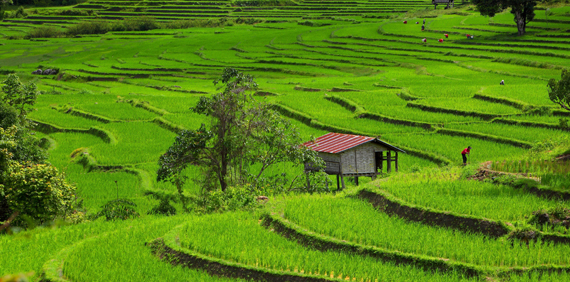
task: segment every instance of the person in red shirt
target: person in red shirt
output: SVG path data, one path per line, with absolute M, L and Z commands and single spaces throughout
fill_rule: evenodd
M 464 149 L 461 153 L 463 161 L 463 163 L 465 166 L 467 162 L 467 158 L 466 155 L 471 153 L 470 152 L 471 146 L 468 146 L 468 147 Z

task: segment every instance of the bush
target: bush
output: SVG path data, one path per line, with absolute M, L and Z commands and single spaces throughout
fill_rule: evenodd
M 24 18 L 28 16 L 28 15 L 23 6 L 19 6 L 17 10 L 15 12 L 11 13 L 11 18 Z
M 233 187 L 228 189 L 224 192 L 220 190 L 205 193 L 191 200 L 195 203 L 195 210 L 200 213 L 206 213 L 230 211 L 247 208 L 252 208 L 257 205 L 256 196 L 247 189 L 243 187 Z
M 109 31 L 109 26 L 107 22 L 99 21 L 95 21 L 91 22 L 83 22 L 73 26 L 68 27 L 66 33 L 66 34 L 70 36 L 74 36 L 82 34 L 103 34 Z
M 196 27 L 219 27 L 228 25 L 233 24 L 232 22 L 227 20 L 227 18 L 221 18 L 217 20 L 211 19 L 193 19 L 173 21 L 167 22 L 161 25 L 164 29 L 184 29 Z
M 289 6 L 296 5 L 296 3 L 290 0 L 238 0 L 234 2 L 235 7 L 236 6 L 243 7 L 250 7 L 269 6 Z
M 46 164 L 35 164 L 12 162 L 9 166 L 4 178 L 4 182 L 0 187 L 0 196 L 4 196 L 9 209 L 13 211 L 17 211 L 23 216 L 38 222 L 43 223 L 54 219 L 58 216 L 65 215 L 73 209 L 75 186 L 69 184 L 65 181 L 65 177 L 53 166 Z
M 54 27 L 41 26 L 30 31 L 28 33 L 25 38 L 54 38 L 59 37 L 64 35 L 64 33 L 63 33 Z
M 562 128 L 568 128 L 570 127 L 568 123 L 570 121 L 566 118 L 560 118 L 559 121 L 559 126 Z
M 82 10 L 74 9 L 71 9 L 67 10 L 62 10 L 57 13 L 58 15 L 77 16 L 95 16 L 98 14 L 93 10 Z
M 143 16 L 141 17 L 136 17 L 128 18 L 123 21 L 124 28 L 128 31 L 146 31 L 156 29 L 160 29 L 160 25 L 156 22 L 154 18 L 150 17 Z
M 112 200 L 108 202 L 102 206 L 102 210 L 94 216 L 94 219 L 104 216 L 108 221 L 117 219 L 124 220 L 131 218 L 139 217 L 140 215 L 135 209 L 137 204 L 127 199 L 115 199 L 117 200 Z
M 177 202 L 178 200 L 176 195 L 161 193 L 150 191 L 145 191 L 145 195 L 151 196 L 153 198 L 159 200 L 159 204 L 151 209 L 147 214 L 153 214 L 157 215 L 159 214 L 168 216 L 177 214 L 176 208 L 169 202 Z

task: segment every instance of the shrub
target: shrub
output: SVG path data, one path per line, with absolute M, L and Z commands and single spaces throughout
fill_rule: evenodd
M 66 34 L 70 36 L 74 36 L 82 34 L 103 34 L 109 31 L 109 26 L 107 22 L 99 21 L 95 21 L 91 22 L 83 22 L 67 28 Z
M 128 31 L 146 31 L 156 29 L 160 29 L 159 25 L 154 18 L 145 16 L 141 16 L 143 17 L 136 17 L 128 18 L 123 21 L 124 28 Z
M 570 121 L 566 118 L 560 118 L 559 121 L 559 126 L 562 128 L 568 128 L 570 127 L 568 123 Z
M 75 186 L 68 184 L 65 180 L 64 175 L 57 170 L 57 168 L 47 164 L 35 164 L 12 162 L 9 166 L 2 185 L 0 185 L 0 195 L 5 197 L 8 206 L 10 210 L 19 212 L 19 214 L 38 222 L 43 223 L 54 219 L 58 216 L 64 215 L 73 209 Z
M 208 213 L 230 211 L 247 208 L 255 207 L 257 203 L 256 196 L 247 189 L 243 187 L 234 187 L 223 191 L 217 190 L 215 191 L 207 192 L 191 200 L 195 203 L 195 210 L 200 213 Z
M 233 23 L 225 18 L 221 18 L 217 20 L 211 19 L 192 19 L 172 21 L 162 24 L 162 27 L 166 29 L 183 29 L 197 27 L 219 27 L 229 25 Z
M 271 6 L 289 6 L 296 5 L 296 3 L 290 0 L 238 0 L 234 2 L 235 7 L 236 6 L 242 7 L 246 7 Z
M 59 37 L 63 35 L 63 33 L 54 27 L 41 26 L 30 31 L 28 33 L 25 38 L 54 38 Z
M 159 200 L 159 204 L 151 209 L 147 214 L 159 214 L 168 216 L 177 214 L 176 208 L 169 202 L 177 202 L 177 196 L 175 195 L 165 193 L 161 193 L 150 191 L 145 191 L 145 195 L 151 196 L 153 198 Z
M 70 9 L 66 10 L 62 10 L 58 12 L 59 15 L 78 16 L 95 16 L 98 14 L 93 10 L 81 10 L 73 9 Z
M 25 10 L 23 6 L 19 6 L 17 10 L 13 12 L 5 14 L 5 18 L 24 18 L 28 16 L 28 14 Z
M 137 205 L 133 202 L 127 199 L 123 199 L 119 198 L 119 199 L 109 201 L 109 202 L 102 206 L 102 210 L 94 216 L 94 219 L 101 217 L 105 217 L 107 221 L 117 219 L 124 220 L 135 217 L 139 217 L 140 215 L 135 209 Z

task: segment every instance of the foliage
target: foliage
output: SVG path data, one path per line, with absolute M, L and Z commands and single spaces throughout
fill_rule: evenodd
M 66 182 L 64 174 L 60 173 L 53 165 L 45 164 L 19 163 L 11 160 L 3 177 L 4 182 L 0 186 L 0 196 L 4 197 L 10 210 L 17 212 L 38 222 L 43 223 L 54 219 L 58 216 L 64 216 L 72 210 L 75 197 L 75 186 Z
M 559 121 L 559 125 L 561 128 L 565 128 L 566 129 L 570 128 L 569 121 L 567 118 L 560 118 Z
M 140 17 L 134 17 L 130 18 L 130 17 L 123 20 L 123 24 L 126 31 L 146 31 L 160 28 L 159 24 L 156 22 L 155 18 L 146 16 L 142 16 Z M 117 28 L 115 28 L 115 30 L 120 30 Z
M 9 74 L 6 79 L 2 83 L 2 101 L 8 105 L 13 107 L 19 111 L 19 116 L 23 121 L 26 115 L 33 110 L 32 106 L 34 105 L 39 94 L 37 87 L 34 83 L 23 84 L 19 79 L 19 77 L 15 74 Z
M 55 38 L 63 36 L 64 34 L 56 28 L 54 27 L 42 26 L 33 29 L 29 31 L 25 38 Z
M 148 213 L 151 214 L 156 214 L 167 215 L 167 216 L 176 214 L 176 209 L 173 205 L 172 207 L 171 201 L 176 203 L 177 199 L 176 196 L 169 194 L 150 191 L 146 191 L 144 195 L 150 196 L 155 199 L 159 200 L 159 204 L 151 209 Z
M 44 162 L 47 157 L 45 151 L 38 146 L 39 141 L 30 134 L 28 127 L 32 125 L 25 116 L 34 109 L 31 107 L 35 104 L 38 93 L 35 84 L 31 83 L 25 85 L 21 83 L 16 75 L 10 74 L 7 79 L 3 81 L 0 105 L 0 127 L 6 130 L 11 127 L 15 127 L 11 131 L 16 135 L 13 136 L 14 146 L 7 148 L 11 154 L 11 159 L 15 161 L 24 162 L 29 161 L 39 163 Z M 0 181 L 2 176 L 0 174 Z
M 526 24 L 533 20 L 535 15 L 534 8 L 538 2 L 535 0 L 474 0 L 473 2 L 477 7 L 478 11 L 483 15 L 493 17 L 497 14 L 510 7 L 511 8 L 511 12 L 514 16 L 514 20 L 517 25 L 519 35 L 524 35 L 526 28 Z
M 17 10 L 11 12 L 5 11 L 2 16 L 4 17 L 2 18 L 24 18 L 28 16 L 28 14 L 22 6 L 19 6 Z
M 222 27 L 228 25 L 232 25 L 234 21 L 228 20 L 228 18 L 223 17 L 218 19 L 190 19 L 171 21 L 166 22 L 161 24 L 162 28 L 169 29 L 184 29 L 196 27 Z
M 160 26 L 153 17 L 142 16 L 140 17 L 130 17 L 123 20 L 111 23 L 104 21 L 97 21 L 81 22 L 75 25 L 68 26 L 65 34 L 69 36 L 75 36 L 85 34 L 104 34 L 110 31 L 146 31 L 160 28 Z
M 529 219 L 528 223 L 543 229 L 546 228 L 551 228 L 558 232 L 563 233 L 567 233 L 570 226 L 570 209 L 561 204 L 557 206 L 549 209 L 543 210 L 535 211 Z
M 210 97 L 201 97 L 196 106 L 192 108 L 194 112 L 209 117 L 211 122 L 210 129 L 203 123 L 198 130 L 191 131 L 185 130 L 180 133 L 166 154 L 162 155 L 159 160 L 158 181 L 168 180 L 181 183 L 180 173 L 189 165 L 201 166 L 207 169 L 204 173 L 205 179 L 202 183 L 202 188 L 206 191 L 213 190 L 218 187 L 224 192 L 231 185 L 241 185 L 257 182 L 266 170 L 277 163 L 288 161 L 294 163 L 310 161 L 318 165 L 323 162 L 316 157 L 316 153 L 305 147 L 299 146 L 301 139 L 298 133 L 290 123 L 282 118 L 279 114 L 272 110 L 269 104 L 256 101 L 247 91 L 256 89 L 257 85 L 252 76 L 237 71 L 231 68 L 226 68 L 220 78 L 213 83 L 221 83 L 225 85 L 223 91 Z M 254 173 L 254 165 L 260 166 L 258 172 Z
M 199 213 L 207 213 L 231 211 L 247 208 L 255 207 L 257 204 L 256 198 L 257 196 L 248 189 L 244 187 L 231 187 L 224 191 L 217 190 L 213 191 L 207 191 L 193 199 L 193 202 L 196 206 L 194 210 Z
M 235 6 L 242 7 L 250 7 L 269 6 L 291 6 L 296 5 L 296 3 L 290 0 L 237 0 L 233 2 L 234 7 Z
M 89 21 L 87 22 L 83 22 L 73 25 L 67 27 L 66 34 L 70 36 L 75 36 L 83 34 L 103 34 L 109 31 L 109 23 L 102 21 Z
M 31 136 L 27 127 L 31 124 L 26 117 L 35 103 L 38 94 L 35 84 L 31 83 L 26 85 L 22 84 L 16 75 L 10 74 L 3 82 L 0 108 L 0 220 L 8 220 L 3 227 L 7 226 L 19 215 L 41 222 L 66 213 L 69 207 L 68 191 L 73 191 L 74 187 L 68 185 L 53 166 L 42 164 L 47 157 L 45 151 L 38 146 L 39 140 Z M 44 183 L 45 178 L 49 182 L 52 177 L 55 183 Z M 48 188 L 48 192 L 42 191 Z M 26 183 L 30 179 L 30 184 Z
M 558 82 L 554 79 L 550 79 L 548 82 L 549 92 L 549 97 L 551 101 L 559 105 L 564 109 L 570 111 L 570 71 L 566 69 L 562 70 L 561 78 Z
M 121 198 L 112 200 L 103 205 L 101 211 L 94 215 L 94 219 L 101 217 L 105 217 L 107 221 L 112 220 L 118 220 L 116 219 L 124 220 L 132 218 L 139 217 L 140 215 L 135 209 L 137 205 L 133 201 L 126 199 Z

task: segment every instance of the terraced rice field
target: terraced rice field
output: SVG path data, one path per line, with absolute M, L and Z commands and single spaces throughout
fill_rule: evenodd
M 76 184 L 87 210 L 94 213 L 117 195 L 134 200 L 142 218 L 123 222 L 98 221 L 55 228 L 41 228 L 0 237 L 0 275 L 34 271 L 34 278 L 50 281 L 510 281 L 569 281 L 570 236 L 545 228 L 529 227 L 526 221 L 537 210 L 568 206 L 567 201 L 544 197 L 510 186 L 460 179 L 461 150 L 472 145 L 471 165 L 490 161 L 512 172 L 527 172 L 510 164 L 526 156 L 533 145 L 566 138 L 569 130 L 559 123 L 570 115 L 549 101 L 546 83 L 551 78 L 560 79 L 561 69 L 570 68 L 569 7 L 550 8 L 551 16 L 539 8 L 524 37 L 516 36 L 516 27 L 508 10 L 492 18 L 480 16 L 474 8 L 458 2 L 455 9 L 434 9 L 429 1 L 356 0 L 352 1 L 276 1 L 272 3 L 253 1 L 91 1 L 68 7 L 26 9 L 30 16 L 0 21 L 0 74 L 16 73 L 24 81 L 34 81 L 42 92 L 30 117 L 37 122 L 36 135 L 50 140 L 49 161 L 66 172 L 68 179 Z M 283 195 L 272 197 L 256 211 L 207 215 L 183 214 L 164 218 L 145 214 L 158 202 L 144 195 L 147 190 L 175 193 L 173 184 L 156 182 L 157 159 L 168 149 L 180 129 L 195 129 L 207 120 L 189 110 L 203 96 L 217 92 L 212 82 L 228 66 L 254 75 L 260 88 L 255 97 L 270 103 L 297 126 L 305 140 L 333 131 L 375 136 L 408 152 L 400 156 L 400 171 L 378 180 L 331 195 Z M 68 37 L 24 39 L 27 34 L 41 27 L 52 27 L 63 31 L 80 23 L 107 21 L 111 23 L 144 19 L 150 17 L 164 28 L 145 31 L 117 31 Z M 60 68 L 58 75 L 31 75 L 38 68 Z M 298 175 L 301 168 L 284 165 L 277 169 L 288 175 Z M 167 28 L 169 23 L 186 21 L 196 27 L 180 29 Z M 523 229 L 536 235 L 531 241 L 511 235 Z M 90 158 L 88 163 L 78 161 L 77 151 Z M 557 191 L 568 191 L 564 181 L 558 181 Z M 200 177 L 199 169 L 191 169 L 186 176 Z M 200 188 L 188 187 L 191 194 Z

